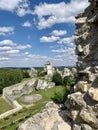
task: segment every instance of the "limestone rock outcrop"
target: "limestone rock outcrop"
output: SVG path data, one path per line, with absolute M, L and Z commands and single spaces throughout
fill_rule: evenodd
M 28 72 L 30 77 L 32 78 L 33 77 L 37 77 L 37 70 L 34 68 L 30 68 L 30 70 Z
M 80 14 L 76 17 L 76 30 L 75 34 L 76 52 L 77 56 L 78 54 L 77 71 L 78 81 L 74 88 L 75 93 L 69 95 L 65 105 L 67 109 L 67 117 L 71 119 L 72 129 L 73 130 L 98 130 L 98 0 L 89 0 L 90 4 L 88 8 L 86 9 L 85 9 L 84 13 Z
M 51 81 L 51 79 L 53 75 L 55 70 L 52 65 L 49 61 L 47 61 L 44 66 L 44 71 L 46 71 L 47 75 L 46 74 L 45 79 Z
M 35 88 L 37 90 L 43 90 L 49 88 L 55 87 L 55 83 L 53 82 L 51 82 L 44 80 L 39 79 Z
M 68 130 L 72 130 L 71 129 L 69 122 L 65 121 L 67 122 L 64 121 L 65 117 L 64 116 L 65 110 L 63 111 L 61 111 L 59 106 L 52 102 L 48 102 L 50 103 L 47 103 L 44 110 L 43 110 L 39 113 L 30 118 L 22 124 L 21 123 L 18 129 L 19 130 L 66 130 L 64 129 Z

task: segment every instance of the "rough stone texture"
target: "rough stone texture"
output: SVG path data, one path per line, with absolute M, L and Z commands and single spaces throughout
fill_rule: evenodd
M 51 80 L 53 75 L 55 71 L 55 70 L 52 65 L 49 61 L 47 61 L 44 66 L 44 70 L 46 71 L 47 75 L 46 74 L 45 79 L 49 80 L 50 82 Z
M 71 76 L 71 72 L 70 69 L 66 68 L 64 68 L 64 72 L 63 77 L 67 76 Z
M 98 0 L 89 0 L 90 4 L 88 8 L 84 11 L 84 13 L 79 14 L 76 18 L 76 30 L 75 34 L 76 52 L 77 56 L 78 54 L 77 71 L 77 76 L 78 80 L 77 83 L 74 88 L 75 91 L 76 92 L 70 95 L 69 95 L 65 105 L 67 109 L 67 116 L 71 119 L 72 129 L 73 130 L 98 130 Z
M 93 88 L 91 87 L 88 92 L 90 97 L 93 99 L 93 100 L 98 101 L 98 88 Z
M 59 106 L 53 103 L 54 102 L 48 102 L 50 103 L 46 104 L 46 106 L 44 110 L 43 110 L 39 113 L 30 118 L 22 124 L 21 123 L 18 129 L 19 130 L 66 130 L 64 129 L 68 130 L 71 130 L 71 128 L 69 124 L 70 123 L 66 121 L 65 123 L 64 118 L 65 118 L 64 115 L 65 111 L 61 111 L 59 110 Z
M 71 70 L 68 68 L 64 68 L 63 78 L 64 77 L 69 76 L 76 77 L 77 73 L 77 72 L 76 68 L 72 68 L 72 70 Z
M 36 77 L 37 75 L 37 70 L 34 68 L 30 68 L 30 70 L 28 72 L 30 77 L 33 78 L 31 77 Z
M 55 87 L 55 83 L 54 82 L 50 82 L 45 80 L 41 80 L 39 79 L 37 84 L 35 88 L 37 90 L 43 90 L 49 88 Z

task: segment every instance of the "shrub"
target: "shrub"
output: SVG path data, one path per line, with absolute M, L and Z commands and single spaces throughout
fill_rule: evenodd
M 62 85 L 62 79 L 61 75 L 57 72 L 56 72 L 53 74 L 52 81 L 55 82 L 56 85 Z
M 64 104 L 66 100 L 68 95 L 70 92 L 67 88 L 64 88 L 62 93 L 61 91 L 55 93 L 54 97 L 52 99 L 55 103 Z M 62 85 L 62 87 L 63 87 L 63 86 Z
M 75 83 L 75 81 L 76 81 L 74 77 L 69 76 L 65 76 L 63 79 L 63 84 L 64 86 L 68 86 L 73 87 Z

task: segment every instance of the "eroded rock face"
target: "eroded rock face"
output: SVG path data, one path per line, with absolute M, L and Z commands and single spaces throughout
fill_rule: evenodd
M 78 56 L 77 69 L 78 81 L 74 88 L 75 88 L 75 93 L 72 94 L 68 96 L 67 103 L 66 101 L 65 105 L 67 108 L 67 115 L 71 120 L 72 126 L 72 130 L 98 130 L 98 0 L 89 0 L 90 4 L 88 8 L 83 12 L 85 13 L 79 14 L 76 18 L 76 28 L 75 37 L 76 49 L 76 53 Z
M 66 130 L 64 129 L 69 130 L 71 130 L 71 128 L 69 124 L 69 122 L 65 122 L 64 119 L 65 118 L 64 115 L 65 111 L 61 111 L 59 110 L 59 106 L 53 103 L 54 102 L 48 102 L 50 103 L 46 104 L 45 109 L 41 112 L 28 119 L 27 121 L 20 125 L 19 129 L 17 130 Z
M 45 80 L 41 80 L 39 79 L 37 84 L 35 88 L 37 90 L 43 90 L 49 88 L 55 87 L 55 83 L 54 82 L 50 82 Z

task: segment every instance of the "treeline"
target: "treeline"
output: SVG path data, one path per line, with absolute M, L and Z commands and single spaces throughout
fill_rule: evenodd
M 28 78 L 29 77 L 29 73 L 28 75 L 27 71 L 24 71 L 20 69 L 1 69 L 0 72 L 0 93 L 2 93 L 3 88 L 7 87 L 14 84 L 21 82 L 23 79 L 24 78 Z

